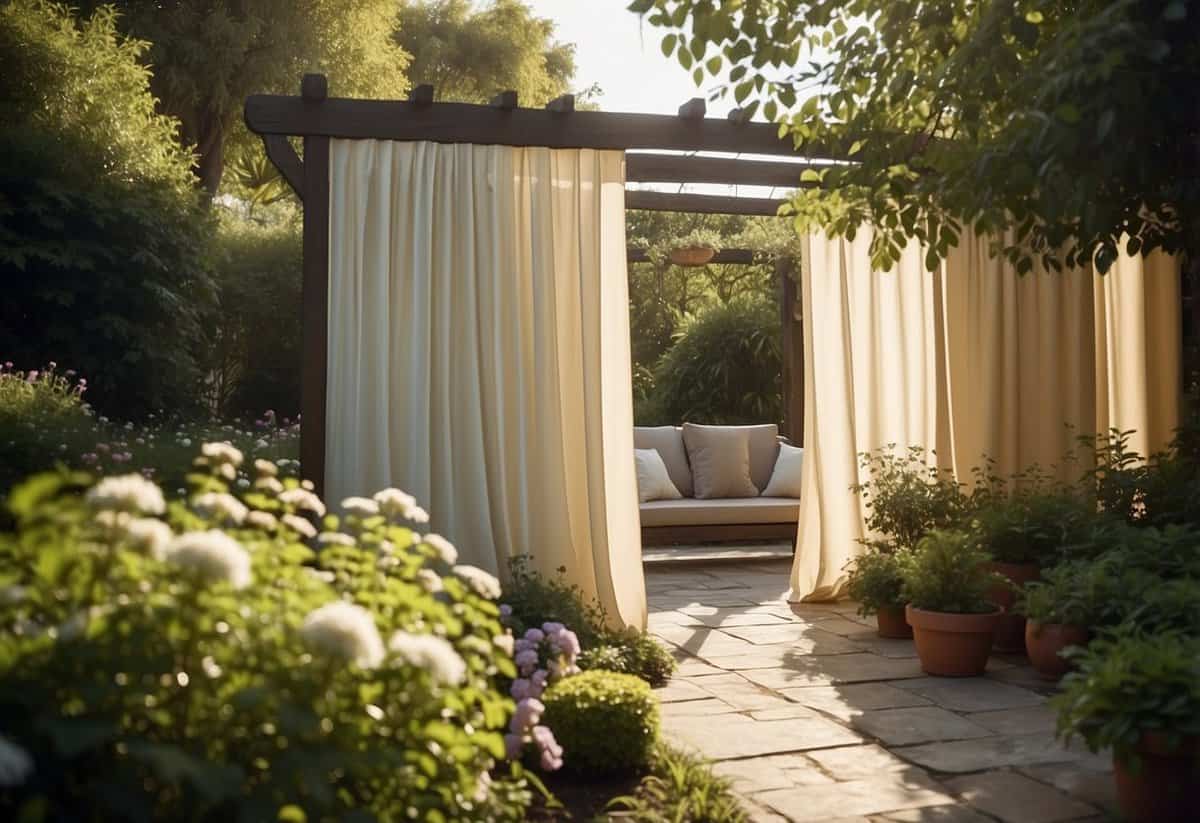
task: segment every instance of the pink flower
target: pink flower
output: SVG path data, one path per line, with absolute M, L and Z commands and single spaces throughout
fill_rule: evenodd
M 519 678 L 514 680 L 510 690 L 510 694 L 515 700 L 520 701 L 532 697 L 536 697 L 541 694 L 532 694 L 532 681 L 526 678 Z
M 516 733 L 521 733 L 537 724 L 540 720 L 545 708 L 544 704 L 534 698 L 528 698 L 519 702 L 514 715 L 510 724 L 510 730 Z
M 514 660 L 522 674 L 527 675 L 531 673 L 536 668 L 538 661 L 538 653 L 534 650 L 527 649 L 516 653 Z
M 539 725 L 532 728 L 532 737 L 535 744 L 540 749 L 540 765 L 546 771 L 555 771 L 563 766 L 563 750 L 554 737 L 552 730 L 545 726 Z
M 523 638 L 532 643 L 540 643 L 545 637 L 545 633 L 537 628 L 530 628 L 525 633 Z
M 539 669 L 533 673 L 530 679 L 531 686 L 536 692 L 535 697 L 540 695 L 545 689 L 547 685 L 549 676 L 549 672 L 544 669 Z
M 32 370 L 28 373 L 27 378 L 28 382 L 34 382 L 37 378 L 39 374 L 38 370 Z
M 524 747 L 524 742 L 522 736 L 515 734 L 509 733 L 504 735 L 504 740 L 507 758 L 510 760 L 516 760 L 520 758 Z
M 505 618 L 512 616 L 512 607 L 507 604 L 501 604 L 499 608 L 500 617 Z
M 545 622 L 542 627 L 543 632 L 548 635 L 557 633 L 563 631 L 565 628 L 564 624 L 557 622 Z

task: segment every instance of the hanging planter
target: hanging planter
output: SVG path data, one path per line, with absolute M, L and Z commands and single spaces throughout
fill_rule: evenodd
M 668 254 L 670 261 L 675 265 L 691 267 L 702 266 L 710 262 L 718 251 L 714 247 L 696 245 L 674 248 Z

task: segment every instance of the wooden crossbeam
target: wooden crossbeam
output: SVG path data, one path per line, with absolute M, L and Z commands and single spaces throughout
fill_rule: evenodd
M 545 108 L 549 111 L 559 113 L 571 113 L 575 111 L 575 96 L 572 94 L 564 94 L 550 101 Z
M 409 101 L 415 105 L 420 106 L 427 106 L 433 104 L 435 90 L 434 86 L 430 84 L 422 84 L 414 87 L 409 94 Z
M 262 138 L 266 154 L 302 202 L 304 198 L 304 171 L 303 164 L 287 137 L 280 135 L 264 135 Z
M 634 182 L 700 183 L 755 185 L 794 188 L 815 185 L 800 182 L 801 173 L 812 165 L 807 164 L 722 157 L 630 153 L 626 155 L 627 180 Z
M 685 119 L 697 120 L 705 118 L 706 113 L 706 101 L 702 98 L 692 98 L 680 106 L 678 110 L 678 117 Z
M 732 214 L 770 216 L 777 215 L 779 207 L 788 201 L 765 198 L 742 197 L 632 190 L 626 190 L 625 208 L 648 210 L 711 214 Z
M 514 90 L 506 90 L 501 92 L 492 98 L 490 104 L 493 108 L 505 111 L 512 111 L 518 108 L 518 93 Z

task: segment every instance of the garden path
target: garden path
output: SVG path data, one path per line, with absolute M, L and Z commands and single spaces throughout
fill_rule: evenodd
M 673 650 L 680 664 L 678 673 L 659 693 L 666 737 L 715 761 L 715 772 L 731 778 L 757 822 L 892 823 L 907 821 L 1041 823 L 1106 820 L 1115 805 L 1108 759 L 1059 744 L 1054 738 L 1054 715 L 1044 703 L 1055 688 L 1040 680 L 1022 656 L 993 656 L 985 677 L 962 679 L 930 678 L 921 673 L 911 641 L 878 639 L 872 620 L 856 616 L 854 603 L 790 606 L 786 601 L 787 561 L 646 565 L 650 629 Z

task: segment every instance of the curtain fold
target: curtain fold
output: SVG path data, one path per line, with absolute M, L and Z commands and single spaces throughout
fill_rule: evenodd
M 935 273 L 923 271 L 923 248 L 912 242 L 892 272 L 871 271 L 867 231 L 852 241 L 815 234 L 802 238 L 802 290 L 805 353 L 805 448 L 797 548 L 791 576 L 791 599 L 824 600 L 841 595 L 847 563 L 860 552 L 866 512 L 850 485 L 864 481 L 857 455 L 886 446 L 925 445 L 929 464 L 945 467 L 966 483 L 986 454 L 1002 477 L 1036 464 L 1064 479 L 1078 475 L 1079 467 L 1060 464 L 1077 437 L 1116 428 L 1136 431 L 1130 445 L 1144 455 L 1167 445 L 1177 424 L 1181 392 L 1179 263 L 1169 256 L 1122 257 L 1106 276 L 1084 269 L 1057 274 L 1037 270 L 1021 278 L 1008 263 L 990 255 L 988 239 L 965 235 Z
M 624 160 L 622 152 L 334 139 L 331 143 L 331 232 L 326 487 L 330 501 L 395 485 L 415 495 L 431 511 L 431 527 L 456 543 L 463 561 L 502 575 L 511 557 L 528 553 L 535 569 L 552 576 L 565 566 L 567 579 L 601 602 L 614 624 L 644 626 L 645 599 L 632 450 L 632 403 L 624 222 Z

